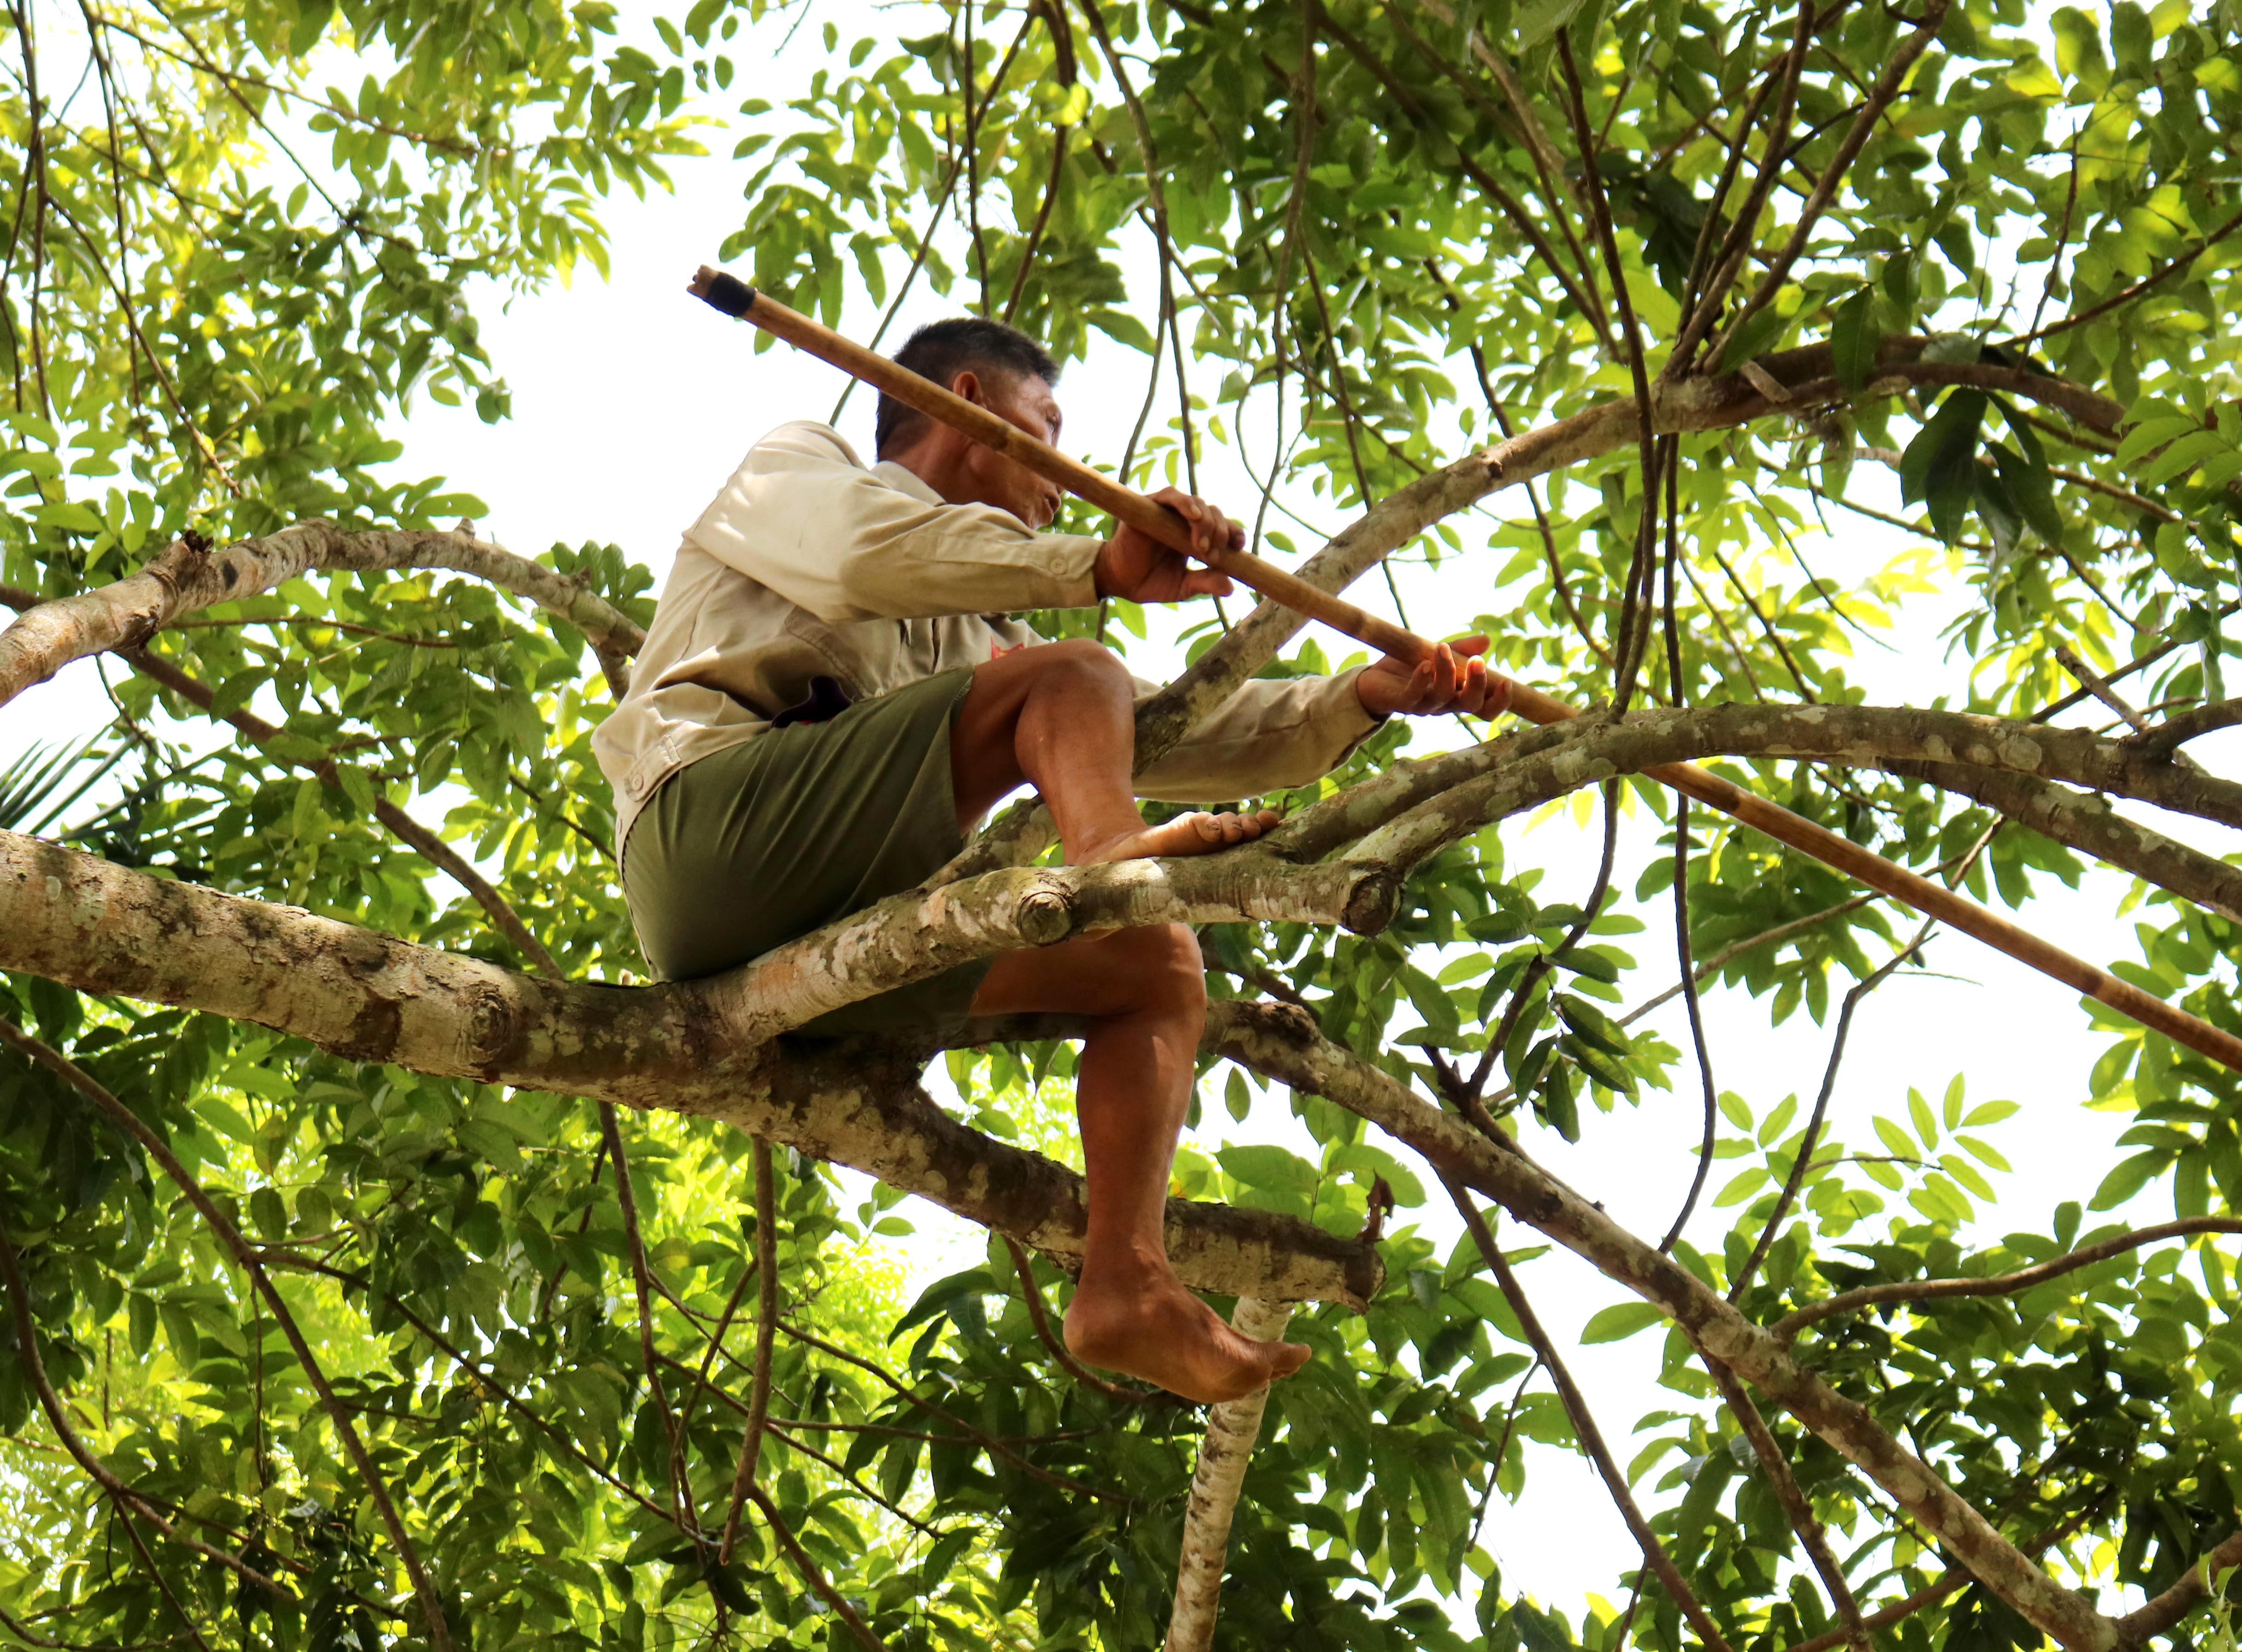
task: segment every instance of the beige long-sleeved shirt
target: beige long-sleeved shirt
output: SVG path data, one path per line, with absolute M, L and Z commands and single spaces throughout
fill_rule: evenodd
M 758 737 L 779 714 L 809 699 L 814 678 L 831 678 L 852 702 L 1044 640 L 1005 610 L 1094 606 L 1098 538 L 1035 533 L 1002 509 L 945 502 L 917 475 L 893 462 L 866 467 L 836 431 L 804 421 L 781 426 L 758 443 L 683 538 L 625 699 L 593 736 L 594 750 L 616 796 L 618 843 L 626 845 L 637 814 L 666 777 L 695 760 Z M 1228 800 L 1306 783 L 1337 766 L 1377 724 L 1360 705 L 1349 673 L 1337 677 L 1250 682 L 1135 782 L 1140 796 L 1180 802 Z M 1158 687 L 1140 681 L 1139 702 Z

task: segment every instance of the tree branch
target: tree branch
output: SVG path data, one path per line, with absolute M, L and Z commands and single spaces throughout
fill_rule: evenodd
M 822 1040 L 784 1046 L 741 1037 L 695 983 L 635 989 L 545 981 L 305 913 L 153 877 L 16 833 L 0 833 L 0 969 L 19 969 L 83 989 L 191 1007 L 280 1030 L 352 1060 L 393 1061 L 417 1071 L 718 1118 L 815 1157 L 849 1165 L 1064 1260 L 1080 1257 L 1085 1217 L 1080 1178 L 1045 1158 L 990 1139 L 947 1117 L 918 1087 L 916 1063 L 891 1051 Z M 1270 1213 L 1177 1199 L 1171 1202 L 1166 1245 L 1181 1277 L 1203 1291 L 1361 1304 L 1379 1287 L 1375 1248 Z
M 1641 1550 L 1644 1561 L 1699 1635 L 1708 1652 L 1730 1652 L 1729 1644 L 1644 1518 L 1578 1388 L 1535 1313 L 1486 1222 L 1460 1183 L 1444 1171 L 1440 1178 L 1483 1259 L 1557 1389 L 1579 1442 L 1603 1481 L 1606 1489 Z
M 1119 1403 L 1131 1405 L 1181 1406 L 1188 1403 L 1178 1396 L 1159 1389 L 1135 1389 L 1104 1380 L 1076 1360 L 1052 1329 L 1041 1291 L 1034 1277 L 1031 1259 L 1017 1240 L 1008 1235 L 1000 1235 L 1011 1257 L 1021 1284 L 1023 1299 L 1037 1336 L 1057 1364 L 1079 1384 Z
M 173 1526 L 158 1509 L 109 1470 L 71 1427 L 66 1408 L 54 1389 L 37 1348 L 36 1325 L 30 1313 L 28 1289 L 20 1270 L 12 1237 L 0 1212 L 0 1282 L 8 1292 L 19 1358 L 31 1389 L 65 1451 L 115 1504 L 122 1519 L 126 1509 L 136 1510 L 162 1534 L 239 1576 L 245 1584 L 285 1599 L 289 1592 L 278 1581 L 235 1556 L 222 1552 Z
M 1857 1465 L 2009 1605 L 2073 1652 L 2112 1652 L 2118 1642 L 2115 1622 L 2032 1563 L 1981 1514 L 1879 1423 L 1867 1407 L 1842 1395 L 1682 1266 L 1620 1227 L 1600 1208 L 1540 1168 L 1512 1144 L 1500 1148 L 1419 1098 L 1390 1075 L 1323 1039 L 1311 1018 L 1286 1006 L 1212 1004 L 1205 1048 L 1357 1112 L 1426 1158 L 1438 1172 L 1494 1199 L 1521 1221 L 1574 1252 L 1676 1321 L 1692 1340 Z
M 771 1499 L 758 1487 L 750 1487 L 750 1494 L 795 1568 L 869 1652 L 888 1652 L 884 1643 L 808 1555 Z
M 1171 1613 L 1162 1652 L 1209 1652 L 1216 1625 L 1229 1535 L 1244 1475 L 1264 1417 L 1269 1390 L 1266 1385 L 1248 1394 L 1213 1406 L 1209 1413 L 1186 1507 Z M 1293 1311 L 1292 1304 L 1240 1297 L 1235 1306 L 1231 1323 L 1244 1335 L 1265 1343 L 1281 1337 Z
M 759 1276 L 759 1313 L 749 1400 L 744 1434 L 718 1549 L 718 1564 L 729 1563 L 744 1501 L 757 1488 L 756 1475 L 768 1416 L 778 1307 L 776 1239 L 777 1199 L 771 1150 L 768 1142 L 757 1138 L 752 1146 L 755 1200 L 756 1266 Z
M 2175 1626 L 2208 1598 L 2211 1586 L 2229 1568 L 2242 1566 L 2242 1531 L 2236 1532 L 2199 1558 L 2176 1583 L 2118 1622 L 2120 1633 L 2127 1645 L 2135 1646 Z
M 177 617 L 222 602 L 240 600 L 315 569 L 369 571 L 436 567 L 478 577 L 527 599 L 585 633 L 618 700 L 628 682 L 626 659 L 644 643 L 643 630 L 619 611 L 565 575 L 463 534 L 388 530 L 347 532 L 329 522 L 313 520 L 215 550 L 191 536 L 175 542 L 137 573 L 104 587 L 41 604 L 0 634 L 0 706 L 77 657 L 139 643 Z
M 1829 1543 L 1826 1530 L 1795 1477 L 1776 1439 L 1753 1400 L 1725 1366 L 1700 1351 L 1702 1359 L 1751 1447 L 1808 1555 L 1846 1632 L 1846 1642 L 1860 1652 L 1866 1652 L 1870 1643 L 1856 1597 Z
M 2069 1252 L 2033 1266 L 2000 1276 L 1889 1282 L 1861 1287 L 1795 1310 L 1769 1326 L 1770 1333 L 1788 1343 L 1806 1326 L 1861 1308 L 1890 1303 L 1914 1303 L 1949 1299 L 2010 1295 L 2141 1247 L 2171 1239 L 2205 1233 L 2242 1233 L 2242 1218 L 2206 1216 L 2183 1219 L 2131 1231 Z

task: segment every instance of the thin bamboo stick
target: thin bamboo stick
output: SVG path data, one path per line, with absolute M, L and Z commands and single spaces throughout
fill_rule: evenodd
M 1188 524 L 1175 511 L 1064 454 L 996 414 L 839 335 L 720 271 L 703 265 L 687 290 L 724 313 L 751 323 L 995 450 L 1165 544 L 1187 554 L 1285 607 L 1413 664 L 1434 656 L 1435 645 L 1242 550 L 1205 556 L 1193 549 Z M 1646 769 L 1652 778 L 1959 930 L 2233 1071 L 2242 1071 L 2242 1040 L 2063 950 L 1970 900 L 1694 764 L 1676 763 Z M 1488 712 L 1507 709 L 1539 725 L 1568 720 L 1579 711 L 1536 688 L 1491 672 L 1500 699 Z

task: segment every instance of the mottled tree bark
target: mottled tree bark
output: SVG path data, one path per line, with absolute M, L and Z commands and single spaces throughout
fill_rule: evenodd
M 1213 1406 L 1209 1413 L 1187 1505 L 1173 1604 L 1163 1652 L 1205 1652 L 1212 1646 L 1226 1559 L 1228 1539 L 1244 1476 L 1262 1423 L 1269 1391 L 1265 1387 L 1238 1399 Z M 1245 1297 L 1237 1302 L 1232 1322 L 1241 1333 L 1262 1342 L 1280 1338 L 1292 1312 L 1292 1304 Z
M 364 571 L 442 567 L 479 577 L 533 601 L 585 633 L 618 700 L 627 686 L 627 661 L 643 643 L 642 629 L 606 601 L 559 572 L 482 541 L 469 534 L 381 529 L 348 532 L 326 521 L 311 520 L 269 535 L 214 549 L 198 538 L 178 541 L 136 573 L 113 583 L 33 607 L 0 635 L 0 707 L 77 657 L 143 642 L 166 624 L 195 610 L 251 596 L 315 569 Z
M 864 1171 L 1073 1265 L 1080 1256 L 1086 1217 L 1080 1179 L 1051 1161 L 983 1136 L 946 1115 L 918 1088 L 916 1060 L 846 1042 L 743 1039 L 710 1001 L 717 983 L 632 988 L 546 981 L 290 909 L 157 878 L 17 834 L 0 832 L 0 969 L 22 970 L 78 988 L 194 1008 L 283 1031 L 344 1058 L 727 1120 L 762 1138 Z M 1269 1212 L 1171 1199 L 1166 1239 L 1179 1275 L 1201 1290 L 1360 1304 L 1381 1276 L 1374 1248 Z

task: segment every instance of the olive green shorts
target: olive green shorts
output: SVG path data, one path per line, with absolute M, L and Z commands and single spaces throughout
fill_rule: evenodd
M 971 668 L 959 668 L 855 704 L 825 722 L 795 722 L 694 762 L 665 780 L 632 827 L 624 868 L 625 897 L 646 957 L 661 979 L 686 980 L 718 973 L 923 881 L 962 850 L 950 774 L 950 725 L 973 681 Z M 806 1036 L 951 1029 L 963 1021 L 990 961 L 983 959 L 828 1013 L 796 1030 Z

